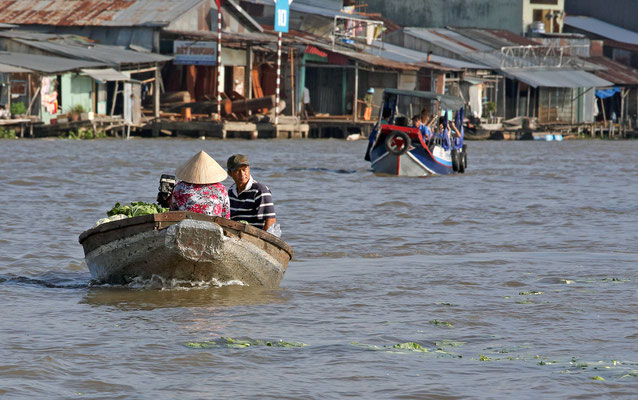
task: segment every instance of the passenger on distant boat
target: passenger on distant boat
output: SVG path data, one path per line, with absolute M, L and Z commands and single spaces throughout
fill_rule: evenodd
M 388 124 L 392 115 L 392 110 L 388 108 L 385 108 L 382 113 L 382 117 L 380 121 L 380 125 L 383 125 Z
M 241 154 L 236 154 L 227 159 L 227 167 L 229 175 L 231 176 L 235 183 L 229 190 L 231 215 L 231 219 L 237 221 L 244 221 L 253 226 L 268 231 L 271 226 L 274 228 L 276 224 L 276 215 L 271 193 L 267 186 L 254 180 L 250 173 L 250 164 L 246 156 Z
M 170 201 L 170 209 L 174 211 L 189 211 L 214 216 L 219 216 L 230 219 L 230 203 L 227 190 L 221 182 L 229 175 L 213 158 L 203 151 L 201 151 L 176 170 L 176 176 L 179 181 L 174 187 Z
M 422 120 L 421 116 L 417 115 L 416 114 L 413 118 L 414 127 L 418 128 L 422 136 L 424 141 L 427 142 L 430 140 L 432 134 L 430 129 L 427 125 L 427 121 L 425 124 Z
M 439 118 L 439 123 L 438 136 L 441 140 L 441 145 L 445 150 L 449 150 L 451 146 L 452 142 L 452 138 L 449 131 L 453 131 L 454 138 L 460 138 L 461 134 L 456 126 L 453 121 L 448 121 L 447 115 L 440 117 Z

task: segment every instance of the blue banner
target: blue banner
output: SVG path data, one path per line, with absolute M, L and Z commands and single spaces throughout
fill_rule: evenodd
M 277 32 L 287 33 L 289 25 L 289 0 L 276 0 L 275 19 L 274 27 Z

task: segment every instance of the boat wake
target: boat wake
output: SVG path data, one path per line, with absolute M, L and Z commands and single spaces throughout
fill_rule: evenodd
M 237 280 L 226 281 L 222 282 L 214 278 L 209 281 L 193 281 L 170 279 L 166 279 L 160 276 L 154 275 L 149 279 L 136 278 L 130 283 L 123 285 L 102 284 L 94 280 L 87 279 L 86 275 L 79 276 L 75 273 L 67 275 L 63 273 L 53 274 L 49 273 L 41 276 L 28 276 L 0 275 L 0 285 L 25 286 L 35 286 L 49 288 L 76 289 L 117 287 L 121 288 L 138 289 L 173 290 L 185 290 L 202 289 L 219 288 L 227 286 L 248 286 L 244 282 Z
M 333 169 L 318 167 L 308 168 L 304 168 L 298 167 L 300 168 L 289 168 L 289 171 L 300 172 L 324 172 L 342 174 L 354 174 L 358 171 L 354 170 L 338 169 Z
M 7 275 L 0 275 L 0 285 L 27 286 L 36 286 L 50 288 L 80 289 L 85 288 L 89 285 L 86 275 L 79 276 L 75 273 L 67 275 L 63 273 L 55 274 L 51 273 L 39 276 L 17 276 L 9 274 Z
M 237 280 L 233 280 L 222 282 L 214 278 L 208 281 L 195 281 L 172 279 L 167 279 L 158 275 L 152 275 L 152 277 L 148 279 L 136 278 L 132 281 L 124 285 L 101 284 L 95 281 L 90 282 L 92 287 L 110 287 L 114 286 L 135 289 L 173 290 L 185 290 L 202 289 L 217 288 L 227 286 L 247 286 L 244 282 Z

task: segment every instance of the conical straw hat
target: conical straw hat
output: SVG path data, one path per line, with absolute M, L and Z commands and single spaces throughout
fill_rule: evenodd
M 179 180 L 194 184 L 209 184 L 221 182 L 227 178 L 227 172 L 210 156 L 205 151 L 201 151 L 176 170 L 176 176 Z

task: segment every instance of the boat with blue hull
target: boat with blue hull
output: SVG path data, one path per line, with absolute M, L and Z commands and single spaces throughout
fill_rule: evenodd
M 384 99 L 379 120 L 370 136 L 365 158 L 370 162 L 374 173 L 401 176 L 420 176 L 443 175 L 454 173 L 463 173 L 467 165 L 467 147 L 463 142 L 463 109 L 464 103 L 461 98 L 429 92 L 386 89 L 384 93 Z M 439 124 L 437 131 L 433 133 L 416 127 L 406 116 L 414 113 L 427 114 L 433 109 L 437 110 L 435 114 Z M 459 127 L 457 136 L 450 140 L 450 133 L 453 127 L 448 118 L 452 110 L 456 110 L 454 126 Z

